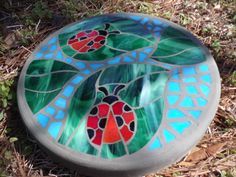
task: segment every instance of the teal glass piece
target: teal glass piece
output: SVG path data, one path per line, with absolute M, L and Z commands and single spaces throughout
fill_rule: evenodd
M 197 100 L 199 106 L 205 106 L 207 104 L 207 100 L 204 99 L 200 97 L 198 97 Z
M 203 64 L 202 63 L 199 67 L 199 69 L 201 72 L 205 72 L 209 71 L 209 69 L 207 65 Z
M 192 83 L 197 82 L 196 78 L 192 77 L 186 77 L 188 78 L 183 78 L 183 82 L 188 83 Z
M 126 154 L 126 151 L 123 143 L 121 142 L 117 142 L 119 143 L 111 144 L 103 144 L 101 151 L 101 157 L 108 159 L 111 159 L 115 158 L 120 157 Z

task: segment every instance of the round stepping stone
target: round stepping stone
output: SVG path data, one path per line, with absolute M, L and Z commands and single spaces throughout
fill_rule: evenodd
M 140 176 L 150 172 L 154 172 L 179 160 L 201 139 L 215 114 L 219 100 L 220 92 L 220 79 L 217 67 L 208 50 L 190 33 L 181 27 L 166 20 L 145 15 L 120 13 L 93 17 L 71 24 L 52 34 L 38 46 L 26 63 L 21 73 L 18 85 L 18 100 L 20 112 L 26 126 L 38 142 L 54 157 L 67 166 L 76 168 L 83 174 L 95 176 Z

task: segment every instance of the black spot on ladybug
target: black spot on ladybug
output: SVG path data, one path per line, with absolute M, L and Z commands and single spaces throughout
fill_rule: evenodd
M 130 111 L 132 109 L 127 105 L 125 105 L 124 108 L 125 111 Z
M 87 30 L 84 32 L 89 33 L 93 32 L 91 31 L 93 30 Z
M 87 132 L 90 139 L 92 139 L 94 136 L 94 130 L 90 129 L 88 129 Z
M 106 97 L 102 100 L 105 102 L 109 104 L 111 104 L 119 99 L 115 96 L 114 96 L 111 95 Z
M 72 40 L 73 38 L 74 40 L 76 36 L 75 35 L 70 38 Z
M 96 50 L 92 48 L 87 51 L 90 52 Z
M 101 45 L 105 44 L 105 40 L 103 40 L 99 42 L 101 43 L 99 44 L 103 44 Z
M 104 118 L 100 119 L 99 123 L 99 127 L 102 129 L 104 129 L 106 124 L 107 118 Z
M 92 41 L 91 41 L 86 45 L 91 46 L 95 43 Z
M 135 125 L 133 120 L 129 125 L 129 129 L 132 131 L 134 131 Z
M 88 38 L 84 36 L 84 37 L 79 38 L 80 41 Z
M 124 122 L 121 116 L 116 116 L 116 120 L 119 127 L 121 127 L 122 126 Z
M 107 31 L 103 30 L 99 30 L 99 35 L 105 36 L 109 33 Z
M 90 112 L 91 115 L 96 115 L 98 111 L 97 107 L 94 107 Z

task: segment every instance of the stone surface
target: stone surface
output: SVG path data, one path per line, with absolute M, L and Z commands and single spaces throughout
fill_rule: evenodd
M 33 53 L 22 71 L 18 85 L 18 102 L 22 117 L 27 127 L 35 137 L 49 152 L 53 154 L 66 165 L 71 164 L 80 168 L 83 173 L 91 175 L 116 176 L 141 175 L 154 169 L 158 170 L 164 166 L 169 165 L 183 156 L 201 138 L 210 122 L 213 118 L 217 107 L 220 93 L 220 86 L 218 70 L 213 59 L 205 47 L 192 35 L 182 28 L 165 20 L 138 14 L 110 14 L 91 18 L 69 25 L 48 37 Z

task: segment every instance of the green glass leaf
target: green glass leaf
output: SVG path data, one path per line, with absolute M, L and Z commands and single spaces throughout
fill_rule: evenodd
M 77 69 L 62 62 L 50 60 L 34 60 L 29 66 L 27 70 L 27 73 L 25 77 L 25 95 L 27 102 L 33 113 L 37 112 L 49 103 L 60 91 L 67 81 L 75 75 L 78 71 Z
M 95 18 L 89 19 L 84 22 L 76 24 L 70 27 L 59 35 L 59 42 L 62 49 L 65 54 L 76 59 L 90 61 L 99 61 L 114 57 L 119 55 L 127 51 L 130 51 L 149 46 L 155 44 L 155 39 L 152 34 L 141 25 L 132 20 L 125 18 L 120 17 L 106 18 L 102 18 L 99 17 Z M 106 38 L 104 46 L 90 52 L 86 52 L 82 53 L 74 49 L 68 44 L 68 40 L 72 37 L 76 35 L 81 32 L 85 32 L 89 30 L 93 30 L 98 32 L 105 29 L 105 24 L 109 24 L 107 23 L 111 24 L 107 30 L 107 35 L 103 36 Z M 111 33 L 114 31 L 119 31 L 119 34 Z M 82 45 L 87 45 L 86 43 Z
M 206 60 L 206 58 L 205 54 L 201 48 L 202 46 L 198 43 L 196 42 L 187 35 L 184 33 L 171 27 L 168 27 L 164 32 L 161 37 L 159 44 L 158 42 L 158 47 L 156 51 L 153 54 L 152 58 L 159 61 L 166 63 L 179 65 L 194 64 L 199 63 Z
M 92 107 L 95 100 L 96 96 L 95 84 L 100 73 L 99 71 L 91 76 L 81 84 L 75 93 L 71 101 L 68 111 L 68 115 L 64 129 L 62 135 L 59 140 L 59 143 L 64 144 L 66 144 L 69 138 L 78 126 L 81 121 L 82 120 L 87 119 L 86 114 L 91 108 Z M 73 141 L 71 146 L 75 149 L 81 148 L 76 145 L 73 145 Z M 85 130 L 83 136 L 85 136 L 86 132 Z M 82 134 L 80 134 L 76 136 L 82 136 Z M 82 130 L 77 130 L 80 131 Z

